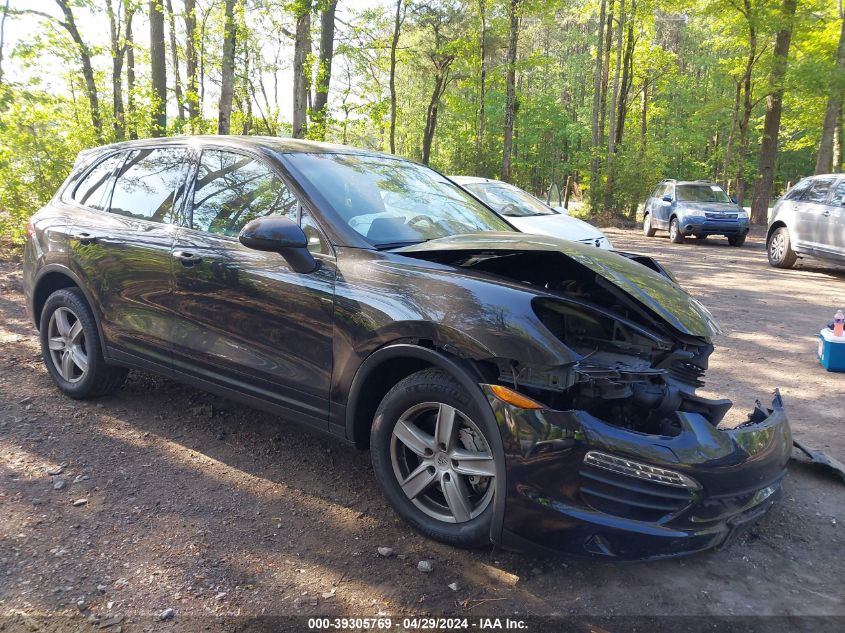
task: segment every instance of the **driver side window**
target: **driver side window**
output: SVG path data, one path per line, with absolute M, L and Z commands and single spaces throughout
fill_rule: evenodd
M 256 218 L 274 215 L 282 215 L 297 221 L 297 201 L 284 182 L 280 179 L 265 165 L 253 157 L 221 150 L 203 150 L 194 188 L 192 218 L 192 229 L 235 237 L 248 222 Z

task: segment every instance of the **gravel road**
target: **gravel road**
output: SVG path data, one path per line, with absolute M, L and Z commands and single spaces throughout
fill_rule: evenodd
M 784 501 L 730 548 L 679 560 L 631 564 L 514 554 L 491 548 L 468 552 L 451 549 L 414 534 L 385 504 L 374 480 L 368 456 L 259 412 L 155 376 L 132 372 L 123 391 L 98 401 L 76 402 L 59 395 L 44 370 L 33 329 L 24 316 L 19 264 L 0 263 L 0 616 L 24 630 L 103 627 L 108 631 L 154 628 L 223 629 L 245 617 L 268 615 L 394 616 L 431 614 L 520 616 L 717 615 L 844 615 L 845 484 L 795 461 L 786 480 Z M 706 395 L 732 398 L 736 404 L 728 423 L 740 423 L 758 398 L 767 402 L 774 387 L 781 388 L 796 437 L 845 461 L 845 374 L 828 374 L 815 361 L 815 334 L 845 302 L 845 269 L 812 261 L 787 272 L 768 267 L 761 239 L 754 237 L 742 248 L 732 248 L 722 239 L 676 246 L 663 237 L 648 239 L 634 231 L 606 230 L 617 248 L 656 255 L 724 326 L 707 377 Z M 431 571 L 420 571 L 419 561 L 429 561 Z

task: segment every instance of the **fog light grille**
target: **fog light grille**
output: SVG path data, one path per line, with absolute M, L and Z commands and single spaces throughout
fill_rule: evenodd
M 642 521 L 656 522 L 668 516 L 675 515 L 691 505 L 696 500 L 695 491 L 700 489 L 700 485 L 692 479 L 680 473 L 596 451 L 586 453 L 580 472 L 580 491 L 585 502 L 598 511 L 626 518 Z

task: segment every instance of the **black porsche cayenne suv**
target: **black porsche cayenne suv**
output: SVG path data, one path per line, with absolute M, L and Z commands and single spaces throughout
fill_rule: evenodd
M 532 544 L 563 551 L 631 559 L 678 555 L 717 546 L 768 509 L 778 496 L 791 446 L 790 429 L 778 394 L 770 409 L 757 405 L 746 423 L 730 430 L 718 426 L 732 403 L 697 396 L 717 328 L 710 315 L 652 259 L 519 232 L 441 174 L 404 159 L 345 147 L 274 138 L 195 137 L 128 142 L 85 151 L 52 201 L 31 218 L 25 250 L 25 289 L 28 307 L 39 333 L 46 367 L 58 387 L 72 398 L 92 398 L 119 388 L 130 368 L 158 372 L 304 424 L 371 451 L 373 469 L 388 501 L 403 518 L 426 535 L 461 547 L 495 543 L 516 548 Z

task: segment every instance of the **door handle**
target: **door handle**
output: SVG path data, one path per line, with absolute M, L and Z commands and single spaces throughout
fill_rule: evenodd
M 831 214 L 832 213 L 828 210 L 826 210 L 822 212 L 821 215 L 825 217 L 829 217 Z
M 79 241 L 82 245 L 89 245 L 97 242 L 98 237 L 86 232 L 83 232 L 72 235 L 72 239 Z
M 173 252 L 173 257 L 180 261 L 181 264 L 186 267 L 191 267 L 202 262 L 202 257 L 198 256 L 186 251 L 177 250 Z

